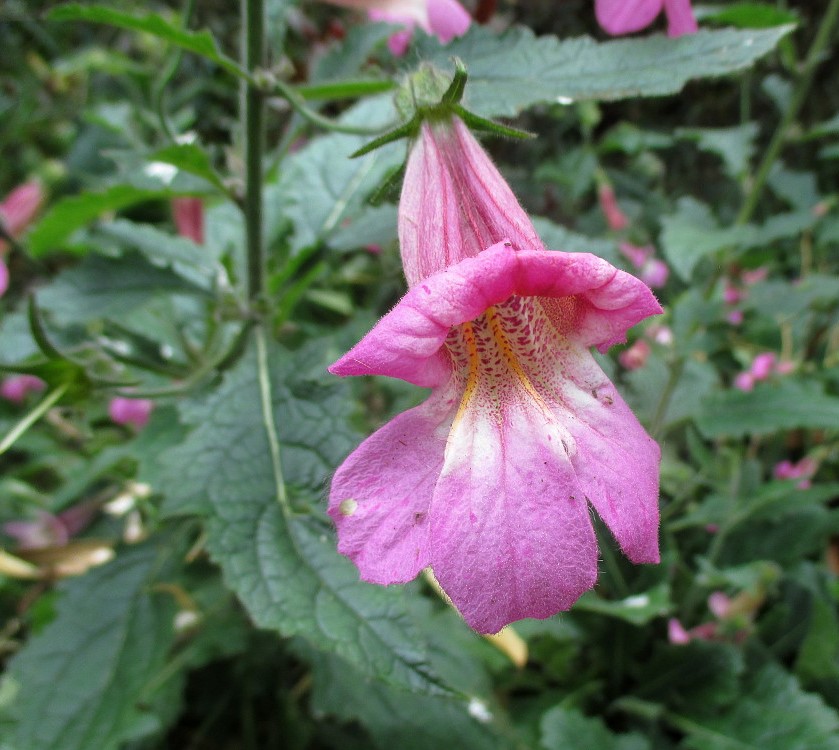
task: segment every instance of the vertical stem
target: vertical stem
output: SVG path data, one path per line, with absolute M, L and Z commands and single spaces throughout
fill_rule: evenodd
M 246 83 L 244 94 L 245 201 L 244 210 L 247 257 L 247 289 L 249 302 L 253 303 L 262 296 L 264 281 L 262 165 L 264 147 L 264 101 L 262 92 L 251 83 Z M 265 31 L 264 0 L 242 0 L 243 42 L 243 66 L 251 73 L 263 64 Z
M 756 207 L 772 167 L 784 144 L 789 129 L 799 112 L 809 92 L 815 71 L 821 61 L 825 49 L 829 43 L 839 17 L 839 0 L 832 0 L 820 23 L 819 29 L 809 51 L 793 97 L 766 150 L 762 161 L 755 176 L 752 187 L 736 220 L 736 224 L 743 224 L 749 221 Z

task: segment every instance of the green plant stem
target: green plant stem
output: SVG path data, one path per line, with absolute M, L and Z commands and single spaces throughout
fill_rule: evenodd
M 264 95 L 251 80 L 244 84 L 244 112 L 243 119 L 245 142 L 245 192 L 244 211 L 247 257 L 247 289 L 248 299 L 252 304 L 262 297 L 264 288 L 263 207 L 263 182 L 262 165 L 264 149 Z M 262 64 L 264 53 L 264 0 L 242 0 L 244 38 L 243 43 L 243 63 L 245 68 L 250 74 Z
M 789 129 L 797 116 L 809 92 L 815 71 L 822 59 L 824 51 L 829 43 L 839 17 L 839 0 L 831 0 L 826 12 L 821 21 L 818 32 L 808 52 L 804 65 L 791 101 L 768 146 L 754 178 L 753 184 L 736 220 L 737 225 L 746 224 L 753 214 L 772 168 L 786 140 Z
M 0 456 L 4 453 L 42 416 L 65 394 L 69 387 L 69 383 L 65 383 L 52 391 L 33 409 L 14 426 L 6 435 L 0 443 Z
M 183 55 L 182 48 L 176 48 L 164 67 L 164 71 L 155 83 L 152 93 L 152 98 L 162 128 L 167 137 L 174 143 L 176 139 L 176 134 L 170 125 L 166 110 L 166 88 L 179 68 Z M 182 24 L 184 28 L 188 27 L 196 5 L 196 0 L 186 0 L 183 12 Z

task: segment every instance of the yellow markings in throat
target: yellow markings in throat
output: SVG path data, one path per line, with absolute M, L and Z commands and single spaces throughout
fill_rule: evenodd
M 505 332 L 499 315 L 494 307 L 489 307 L 484 315 L 490 333 L 506 365 L 515 376 L 526 393 L 530 396 L 545 415 L 550 415 L 550 410 L 542 397 L 536 389 L 521 364 Z M 473 321 L 461 324 L 462 341 L 466 351 L 468 369 L 462 398 L 453 424 L 458 423 L 478 389 L 481 369 L 481 361 Z

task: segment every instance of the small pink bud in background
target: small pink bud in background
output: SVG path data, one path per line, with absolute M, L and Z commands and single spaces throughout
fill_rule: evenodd
M 649 259 L 653 257 L 655 251 L 652 246 L 639 246 L 626 242 L 619 243 L 619 249 L 622 255 L 637 269 L 643 268 Z
M 795 371 L 796 366 L 795 362 L 788 360 L 781 360 L 776 364 L 775 368 L 775 372 L 780 375 L 787 375 Z
M 672 330 L 669 327 L 660 325 L 651 325 L 646 330 L 646 334 L 650 339 L 659 344 L 665 346 L 671 346 L 674 342 L 674 338 Z
M 813 206 L 811 210 L 812 215 L 817 218 L 821 218 L 825 216 L 829 211 L 830 207 L 827 201 L 820 201 Z
M 737 375 L 734 380 L 734 387 L 744 392 L 749 392 L 753 390 L 754 386 L 754 376 L 749 372 L 742 372 Z
M 121 397 L 115 397 L 110 402 L 108 411 L 111 418 L 116 424 L 123 425 L 132 425 L 136 428 L 141 429 L 148 423 L 150 415 L 154 405 L 152 401 L 147 399 L 137 399 Z
M 768 269 L 765 267 L 759 267 L 759 268 L 747 271 L 743 271 L 741 274 L 742 281 L 747 285 L 751 285 L 765 280 L 768 276 Z
M 619 207 L 614 191 L 611 185 L 604 183 L 598 187 L 598 196 L 600 207 L 610 229 L 614 231 L 619 231 L 624 229 L 629 226 L 629 220 Z
M 9 284 L 9 273 L 8 268 L 2 258 L 0 258 L 0 298 L 4 295 L 8 288 Z
M 53 546 L 61 546 L 67 543 L 69 536 L 66 528 L 61 522 L 59 518 L 48 512 L 41 511 L 36 521 L 11 521 L 4 524 L 3 529 L 5 534 L 17 540 L 17 549 L 34 549 Z
M 381 245 L 377 244 L 370 244 L 363 247 L 367 252 L 372 255 L 380 255 L 382 251 Z
M 712 524 L 706 524 L 705 529 L 706 533 L 715 534 L 719 532 L 719 524 L 710 523 Z
M 23 184 L 13 190 L 0 204 L 0 218 L 7 233 L 13 237 L 18 237 L 35 218 L 45 199 L 43 190 L 38 182 L 32 181 Z
M 669 268 L 664 261 L 653 258 L 648 261 L 641 270 L 640 277 L 649 287 L 654 289 L 662 287 L 666 284 L 669 277 Z
M 710 611 L 719 619 L 725 619 L 731 614 L 732 606 L 732 601 L 725 593 L 717 591 L 712 593 L 708 598 L 707 604 Z
M 818 463 L 813 459 L 809 457 L 805 457 L 796 463 L 786 460 L 780 462 L 773 468 L 773 476 L 777 479 L 801 479 L 796 485 L 798 489 L 808 489 L 812 484 L 811 480 L 818 469 Z
M 723 290 L 723 301 L 728 305 L 735 305 L 746 297 L 746 293 L 727 280 Z
M 668 620 L 668 639 L 671 644 L 676 645 L 685 645 L 691 641 L 691 635 L 684 627 L 677 618 L 672 618 Z
M 741 325 L 744 318 L 744 314 L 742 310 L 732 310 L 727 314 L 726 319 L 731 325 Z
M 22 403 L 26 398 L 29 393 L 42 391 L 46 388 L 46 383 L 38 377 L 24 374 L 5 378 L 0 386 L 0 397 L 14 403 Z
M 194 197 L 179 197 L 172 200 L 172 211 L 175 224 L 179 235 L 191 239 L 197 244 L 201 245 L 204 241 L 204 220 L 202 199 Z
M 755 381 L 759 381 L 766 380 L 773 372 L 777 359 L 775 354 L 771 352 L 765 352 L 755 356 L 750 367 L 750 372 Z
M 651 352 L 651 348 L 648 342 L 640 338 L 630 347 L 619 354 L 618 358 L 621 365 L 628 370 L 634 370 L 642 368 L 645 364 Z

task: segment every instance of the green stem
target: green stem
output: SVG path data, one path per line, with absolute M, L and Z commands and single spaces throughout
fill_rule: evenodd
M 254 303 L 262 296 L 264 283 L 263 212 L 263 200 L 262 191 L 263 183 L 262 164 L 264 148 L 264 95 L 252 82 L 245 83 L 244 98 L 245 173 L 245 201 L 244 210 L 247 256 L 247 289 L 249 302 Z M 264 17 L 264 0 L 242 0 L 244 38 L 243 43 L 243 65 L 251 75 L 263 63 L 265 30 Z
M 270 377 L 265 331 L 260 327 L 255 331 L 258 371 L 258 381 L 262 414 L 262 420 L 268 442 L 275 487 L 275 498 L 285 516 L 290 518 L 291 510 L 288 501 L 282 468 L 280 452 L 280 446 L 273 408 L 273 398 Z
M 769 144 L 756 174 L 750 191 L 736 220 L 738 225 L 747 223 L 753 214 L 772 168 L 786 140 L 788 131 L 798 114 L 809 92 L 815 71 L 822 60 L 825 49 L 829 43 L 839 17 L 839 0 L 832 0 L 820 24 L 818 32 L 811 46 L 791 101 Z
M 65 394 L 69 387 L 69 383 L 65 383 L 54 390 L 50 393 L 31 411 L 12 428 L 0 442 L 0 456 L 4 453 L 42 416 Z
M 164 68 L 164 72 L 157 80 L 152 92 L 152 97 L 161 127 L 170 141 L 175 142 L 176 134 L 171 127 L 166 110 L 166 88 L 179 68 L 183 55 L 182 48 L 176 48 Z M 182 21 L 182 28 L 187 29 L 194 11 L 196 0 L 186 0 Z
M 686 362 L 685 357 L 681 357 L 674 361 L 670 366 L 668 379 L 663 390 L 651 423 L 650 431 L 653 437 L 657 439 L 664 425 L 664 421 L 671 401 L 685 368 Z

